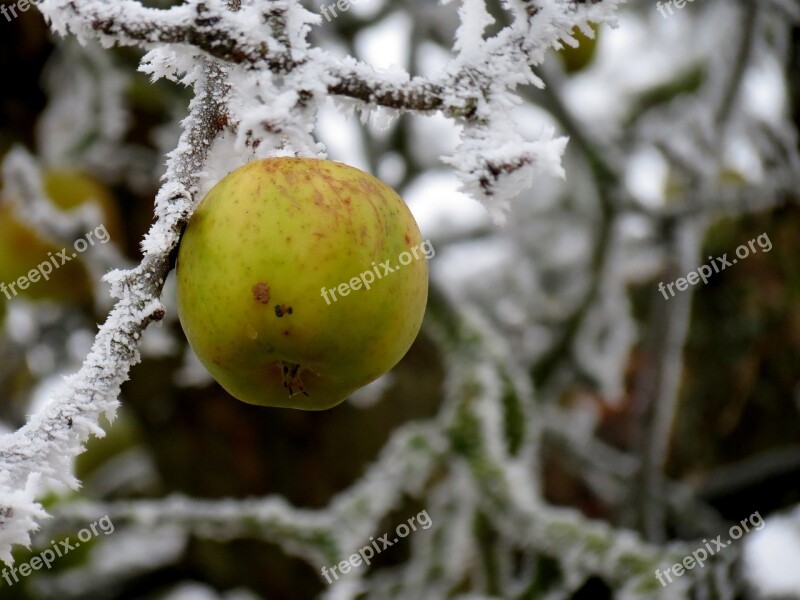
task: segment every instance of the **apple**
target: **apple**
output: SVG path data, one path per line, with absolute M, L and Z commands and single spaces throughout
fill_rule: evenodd
M 575 73 L 584 69 L 591 63 L 595 56 L 596 52 L 599 33 L 599 29 L 597 25 L 593 23 L 590 26 L 594 32 L 594 38 L 587 37 L 577 26 L 573 30 L 572 35 L 579 43 L 579 47 L 573 47 L 565 44 L 558 52 L 562 62 L 564 69 L 567 73 Z
M 48 254 L 55 255 L 62 247 L 45 238 L 18 218 L 9 203 L 5 202 L 0 205 L 0 281 L 8 286 L 21 277 L 25 277 L 40 264 L 49 260 Z M 93 199 L 99 203 L 103 216 L 103 222 L 112 240 L 119 243 L 121 235 L 118 213 L 114 199 L 106 188 L 86 175 L 78 172 L 53 170 L 43 174 L 44 191 L 56 207 L 63 210 L 69 210 Z M 3 299 L 15 292 L 19 295 L 34 300 L 46 299 L 75 304 L 89 304 L 92 300 L 92 285 L 86 268 L 80 260 L 72 260 L 53 270 L 48 280 L 41 279 L 28 285 L 24 290 L 17 286 L 4 294 Z
M 177 263 L 177 301 L 179 318 L 191 347 L 215 379 L 234 397 L 251 404 L 313 410 L 329 409 L 392 368 L 406 353 L 419 332 L 427 303 L 428 270 L 421 233 L 405 202 L 390 187 L 369 174 L 344 164 L 320 159 L 284 157 L 253 161 L 239 168 L 220 181 L 201 202 L 182 236 Z

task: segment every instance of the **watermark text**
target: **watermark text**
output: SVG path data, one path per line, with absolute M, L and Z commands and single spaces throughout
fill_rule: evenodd
M 9 300 L 18 295 L 19 291 L 25 291 L 32 283 L 36 283 L 42 279 L 47 281 L 52 273 L 87 250 L 90 246 L 94 246 L 96 241 L 104 245 L 111 239 L 105 225 L 100 225 L 80 239 L 76 240 L 73 246 L 74 252 L 68 255 L 68 250 L 64 248 L 55 254 L 48 252 L 48 260 L 41 263 L 35 268 L 30 270 L 27 274 L 10 283 L 0 282 L 0 290 Z
M 694 285 L 702 280 L 703 284 L 707 284 L 709 279 L 712 275 L 736 264 L 739 259 L 743 259 L 756 252 L 756 241 L 762 252 L 768 252 L 773 248 L 767 233 L 763 233 L 746 243 L 737 247 L 735 253 L 738 258 L 727 259 L 727 252 L 720 257 L 709 257 L 709 262 L 690 272 L 687 275 L 665 285 L 663 281 L 658 283 L 658 289 L 667 301 L 676 295 L 675 288 L 679 291 L 685 291 L 689 285 Z M 668 290 L 670 295 L 666 295 Z
M 372 269 L 363 272 L 346 283 L 342 283 L 330 289 L 321 288 L 321 295 L 329 306 L 331 302 L 330 296 L 334 302 L 338 302 L 337 291 L 340 297 L 344 297 L 357 290 L 364 289 L 370 290 L 372 285 L 376 280 L 394 272 L 401 267 L 391 265 L 391 259 L 378 264 L 374 260 L 371 264 Z M 400 266 L 407 266 L 413 261 L 421 258 L 430 259 L 435 256 L 435 251 L 431 242 L 427 240 L 422 243 L 401 253 L 398 258 Z
M 40 570 L 43 566 L 50 569 L 55 560 L 64 556 L 84 543 L 88 542 L 94 537 L 99 536 L 98 526 L 101 532 L 108 536 L 114 532 L 114 525 L 109 516 L 105 515 L 97 521 L 93 522 L 86 528 L 80 530 L 77 535 L 78 541 L 71 542 L 69 537 L 58 542 L 51 540 L 51 546 L 42 551 L 28 561 L 16 567 L 4 568 L 0 574 L 9 586 L 19 583 L 20 577 L 27 577 L 34 571 Z
M 328 584 L 332 584 L 334 580 L 338 580 L 337 568 L 343 575 L 363 564 L 370 565 L 373 558 L 384 550 L 399 542 L 401 538 L 405 538 L 413 531 L 417 531 L 417 524 L 423 529 L 429 529 L 432 525 L 432 521 L 425 509 L 416 515 L 408 519 L 406 523 L 402 523 L 396 527 L 394 540 L 389 540 L 389 533 L 383 535 L 376 540 L 370 536 L 370 544 L 363 547 L 357 552 L 351 555 L 345 560 L 331 567 L 322 567 L 321 572 Z
M 655 570 L 655 577 L 663 587 L 673 582 L 673 577 L 679 577 L 696 566 L 701 569 L 709 557 L 715 554 L 740 538 L 750 530 L 748 523 L 757 530 L 763 529 L 765 522 L 758 511 L 729 528 L 728 534 L 730 539 L 722 540 L 722 534 L 711 540 L 703 539 L 704 546 L 699 547 L 690 554 L 685 556 L 681 562 L 676 563 L 662 572 L 659 568 Z
M 9 5 L 0 4 L 0 12 L 6 19 L 9 22 L 18 17 L 17 10 L 20 12 L 27 12 L 31 6 L 37 6 L 42 0 L 18 0 L 18 1 Z

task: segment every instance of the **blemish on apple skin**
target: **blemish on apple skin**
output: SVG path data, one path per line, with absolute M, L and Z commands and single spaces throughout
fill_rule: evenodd
M 261 304 L 268 304 L 270 299 L 270 289 L 268 284 L 263 282 L 257 284 L 253 286 L 252 290 L 255 301 Z
M 287 307 L 286 305 L 275 305 L 275 312 L 276 316 L 280 318 L 285 315 L 290 315 L 294 312 L 291 306 Z
M 283 361 L 280 361 L 284 389 L 285 387 L 288 391 L 290 399 L 291 398 L 298 393 L 301 393 L 307 397 L 310 395 L 305 391 L 300 374 L 302 367 L 298 364 L 287 363 Z M 298 391 L 294 391 L 296 387 Z

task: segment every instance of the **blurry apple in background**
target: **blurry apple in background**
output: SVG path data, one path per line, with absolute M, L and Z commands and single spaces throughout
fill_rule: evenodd
M 49 260 L 49 252 L 54 256 L 65 246 L 69 257 L 75 252 L 70 243 L 61 247 L 46 239 L 20 220 L 6 201 L 0 204 L 0 283 L 5 283 L 8 291 L 0 294 L 0 302 L 8 301 L 7 295 L 14 293 L 8 286 Z M 96 226 L 104 225 L 110 236 L 111 242 L 120 245 L 122 233 L 118 209 L 110 192 L 102 185 L 88 176 L 78 172 L 55 170 L 44 173 L 44 190 L 57 208 L 67 211 L 93 200 L 98 202 L 103 218 Z M 74 304 L 88 304 L 92 302 L 92 286 L 87 269 L 77 257 L 54 269 L 47 280 L 41 278 L 22 291 L 17 285 L 14 289 L 21 297 L 37 300 L 46 299 Z M 63 261 L 56 259 L 59 265 Z
M 582 33 L 577 27 L 573 29 L 572 36 L 579 41 L 579 46 L 575 48 L 566 44 L 558 53 L 563 65 L 564 69 L 567 73 L 576 73 L 586 68 L 592 61 L 596 54 L 599 29 L 596 24 L 591 24 L 591 27 L 594 32 L 594 37 L 590 38 Z

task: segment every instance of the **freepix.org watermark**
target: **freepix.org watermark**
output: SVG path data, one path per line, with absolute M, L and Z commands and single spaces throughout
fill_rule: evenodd
M 329 584 L 338 579 L 337 568 L 343 575 L 363 564 L 370 565 L 373 558 L 384 550 L 399 542 L 401 538 L 405 538 L 413 531 L 417 531 L 417 524 L 423 529 L 429 529 L 433 523 L 425 509 L 416 515 L 408 519 L 406 523 L 402 523 L 396 527 L 394 540 L 389 540 L 390 533 L 385 534 L 376 540 L 372 537 L 369 537 L 371 544 L 361 548 L 358 552 L 351 555 L 345 560 L 331 567 L 322 567 L 321 572 Z
M 36 283 L 42 279 L 46 281 L 53 272 L 85 251 L 90 247 L 95 245 L 96 241 L 104 245 L 111 239 L 105 225 L 101 225 L 89 232 L 82 238 L 76 240 L 73 246 L 75 251 L 68 256 L 68 250 L 64 248 L 55 254 L 48 252 L 48 260 L 41 263 L 26 275 L 19 277 L 15 282 L 7 283 L 0 282 L 0 290 L 9 300 L 28 288 L 32 283 Z
M 351 291 L 356 291 L 364 288 L 369 290 L 374 282 L 379 279 L 398 270 L 399 266 L 391 266 L 391 259 L 377 265 L 375 261 L 371 262 L 372 269 L 363 272 L 346 283 L 342 283 L 330 289 L 321 288 L 321 295 L 329 306 L 331 302 L 330 295 L 334 302 L 338 302 L 337 293 L 342 297 L 349 295 Z M 400 266 L 407 266 L 414 260 L 424 258 L 429 260 L 435 256 L 435 251 L 431 242 L 427 240 L 421 244 L 401 253 L 398 258 Z
M 685 556 L 681 562 L 676 563 L 662 572 L 659 568 L 655 570 L 655 576 L 663 587 L 672 582 L 674 577 L 679 577 L 696 566 L 701 569 L 708 558 L 737 540 L 750 531 L 748 523 L 757 530 L 763 529 L 765 522 L 758 511 L 741 521 L 736 525 L 731 526 L 728 532 L 729 539 L 722 541 L 722 534 L 711 540 L 703 539 L 704 546 L 699 547 L 690 554 Z
M 747 244 L 743 244 L 736 248 L 735 254 L 738 258 L 727 259 L 727 252 L 720 257 L 708 257 L 710 262 L 687 274 L 686 278 L 682 277 L 673 282 L 668 283 L 660 282 L 657 287 L 667 301 L 677 293 L 673 290 L 675 286 L 679 292 L 687 289 L 689 285 L 694 285 L 702 280 L 705 285 L 711 276 L 737 263 L 739 259 L 743 259 L 756 252 L 756 241 L 762 252 L 769 252 L 772 248 L 772 244 L 767 234 L 763 233 L 751 240 Z M 670 296 L 666 295 L 669 290 Z
M 4 4 L 0 5 L 0 11 L 6 19 L 9 22 L 18 17 L 17 10 L 21 12 L 27 12 L 31 6 L 37 6 L 42 0 L 18 0 L 18 1 L 7 6 Z
M 324 15 L 329 23 L 332 19 L 338 17 L 337 9 L 342 12 L 348 12 L 352 5 L 356 5 L 360 3 L 361 0 L 338 0 L 328 5 L 324 5 L 320 8 L 322 15 Z
M 107 515 L 92 523 L 86 528 L 80 530 L 77 535 L 79 541 L 71 542 L 69 537 L 59 542 L 51 541 L 51 546 L 42 551 L 27 562 L 21 563 L 18 567 L 4 568 L 0 574 L 10 587 L 21 580 L 18 576 L 27 577 L 34 571 L 40 570 L 43 566 L 50 569 L 55 560 L 64 556 L 71 551 L 80 547 L 81 543 L 89 542 L 94 537 L 99 536 L 99 532 L 109 535 L 114 532 L 114 525 L 109 516 Z
M 687 3 L 691 3 L 696 0 L 665 0 L 663 4 L 660 0 L 656 4 L 657 9 L 664 19 L 668 18 L 668 16 L 673 14 L 673 10 L 672 6 L 674 3 L 675 9 L 680 9 L 684 8 Z M 669 12 L 667 15 L 667 10 Z

